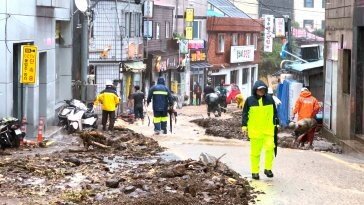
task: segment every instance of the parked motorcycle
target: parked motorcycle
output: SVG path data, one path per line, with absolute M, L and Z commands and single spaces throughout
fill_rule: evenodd
M 60 126 L 64 126 L 67 130 L 68 120 L 68 115 L 74 112 L 76 108 L 87 109 L 85 105 L 80 101 L 76 99 L 72 99 L 70 100 L 65 100 L 65 103 L 67 103 L 63 106 L 62 107 L 58 113 L 59 125 Z
M 94 110 L 93 103 L 89 103 L 87 107 L 86 107 L 82 102 L 83 106 L 76 106 L 75 109 L 70 112 L 67 117 L 67 126 L 69 133 L 72 133 L 78 130 L 82 130 L 85 128 L 93 128 L 97 129 L 97 125 L 98 115 L 94 113 Z
M 11 117 L 7 117 L 9 118 L 4 118 L 0 120 L 0 148 L 3 149 L 7 148 L 14 147 L 16 148 L 20 146 L 20 142 L 24 139 L 26 134 L 25 133 L 21 131 L 21 123 L 19 119 Z

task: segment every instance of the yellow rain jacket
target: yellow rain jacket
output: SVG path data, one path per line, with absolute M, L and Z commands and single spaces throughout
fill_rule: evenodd
M 102 104 L 102 110 L 107 111 L 115 111 L 120 101 L 120 100 L 116 92 L 113 88 L 108 87 L 100 93 L 97 97 L 94 103 L 96 104 L 94 105 Z
M 251 173 L 259 173 L 260 169 L 260 157 L 263 147 L 265 151 L 265 170 L 271 170 L 273 165 L 275 143 L 274 139 L 275 131 L 275 124 L 278 123 L 277 117 L 277 113 L 274 100 L 271 95 L 267 95 L 260 97 L 257 96 L 256 92 L 259 87 L 264 87 L 267 91 L 267 86 L 261 81 L 257 81 L 254 85 L 252 92 L 253 95 L 247 98 L 244 105 L 242 117 L 242 131 L 247 131 L 250 139 L 251 148 L 250 152 L 251 164 Z

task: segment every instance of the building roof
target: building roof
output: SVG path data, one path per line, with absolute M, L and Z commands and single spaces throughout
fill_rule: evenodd
M 255 20 L 243 18 L 236 18 L 232 17 L 228 18 L 222 17 L 207 17 L 207 31 L 220 32 L 261 32 L 263 31 L 262 20 Z
M 288 69 L 294 71 L 298 72 L 302 72 L 310 70 L 315 68 L 319 68 L 324 66 L 324 62 L 323 60 L 319 60 L 317 61 L 305 63 L 294 63 L 287 66 Z
M 228 0 L 208 0 L 208 4 L 209 3 L 218 9 L 228 17 L 247 18 L 249 18 L 244 12 L 240 10 L 233 4 Z M 217 12 L 208 12 L 208 14 L 212 15 Z
M 324 42 L 324 38 L 318 36 L 307 31 L 305 30 L 307 29 L 300 28 L 296 29 L 298 28 L 293 28 L 292 30 L 292 34 L 295 38 L 299 39 L 301 38 L 305 40 L 306 41 L 323 42 Z

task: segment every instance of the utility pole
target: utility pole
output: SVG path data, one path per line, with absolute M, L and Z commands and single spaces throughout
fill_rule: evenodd
M 81 15 L 82 21 L 82 26 L 81 45 L 81 99 L 82 101 L 86 101 L 86 90 L 87 78 L 88 58 L 88 16 L 87 11 L 86 13 Z
M 287 35 L 288 45 L 288 51 L 292 53 L 292 46 L 291 48 L 292 44 L 292 38 L 291 23 L 291 19 L 289 16 L 287 19 L 287 33 L 288 37 Z

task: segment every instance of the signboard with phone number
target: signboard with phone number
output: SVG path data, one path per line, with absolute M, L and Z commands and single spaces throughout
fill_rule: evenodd
M 36 77 L 37 69 L 36 71 L 37 61 L 37 54 L 38 54 L 37 50 L 37 46 L 31 45 L 24 45 L 22 46 L 21 47 L 21 83 L 28 84 L 35 84 L 36 82 Z

